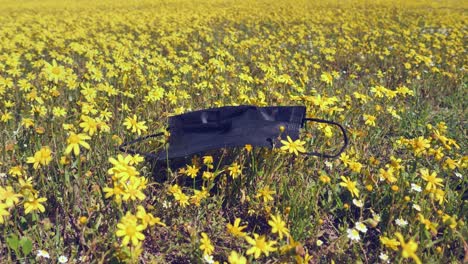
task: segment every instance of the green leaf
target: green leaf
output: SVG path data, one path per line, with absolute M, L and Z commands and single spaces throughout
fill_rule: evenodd
M 64 176 L 65 178 L 65 182 L 68 183 L 70 182 L 70 176 L 68 170 L 65 170 Z
M 19 239 L 17 235 L 15 234 L 13 234 L 9 236 L 6 241 L 8 246 L 16 252 L 18 250 L 19 246 Z
M 21 224 L 26 224 L 28 222 L 27 219 L 23 216 L 21 216 L 20 221 Z
M 429 248 L 432 247 L 437 244 L 443 241 L 444 239 L 445 238 L 442 238 L 438 239 L 434 241 L 429 241 L 425 246 L 425 248 Z
M 24 256 L 26 256 L 30 253 L 31 253 L 33 245 L 31 240 L 30 239 L 26 237 L 22 237 L 22 240 L 21 238 L 20 243 Z

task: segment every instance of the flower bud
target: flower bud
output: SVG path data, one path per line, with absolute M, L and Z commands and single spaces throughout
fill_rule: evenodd
M 88 218 L 85 216 L 81 216 L 79 219 L 79 223 L 82 225 L 84 225 L 88 222 Z

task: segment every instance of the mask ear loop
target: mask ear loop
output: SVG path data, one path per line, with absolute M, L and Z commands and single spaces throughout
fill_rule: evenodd
M 346 131 L 342 125 L 338 123 L 331 121 L 321 119 L 311 118 L 304 118 L 304 122 L 310 121 L 313 122 L 330 124 L 331 125 L 338 126 L 342 132 L 344 143 L 343 145 L 337 154 L 332 155 L 316 152 L 307 152 L 305 153 L 306 155 L 322 157 L 323 158 L 335 158 L 339 156 L 346 148 L 348 144 L 348 138 L 346 132 Z
M 143 155 L 145 158 L 150 159 L 158 159 L 159 155 L 151 153 L 141 152 L 137 150 L 129 149 L 126 148 L 127 146 L 132 145 L 139 142 L 152 138 L 158 137 L 164 135 L 164 132 L 159 133 L 153 134 L 138 138 L 134 140 L 127 142 L 124 143 L 119 146 L 119 150 L 122 152 L 127 153 L 134 155 L 136 154 Z

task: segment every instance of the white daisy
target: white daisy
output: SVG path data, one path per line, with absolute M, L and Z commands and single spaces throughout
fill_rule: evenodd
M 413 208 L 418 211 L 421 211 L 421 207 L 419 205 L 415 204 L 413 204 L 412 207 Z
M 360 239 L 359 231 L 353 228 L 354 229 L 347 229 L 347 237 L 353 241 L 359 241 Z
M 400 226 L 401 227 L 405 227 L 408 223 L 407 221 L 401 218 L 395 220 L 396 225 Z
M 362 200 L 353 199 L 352 201 L 354 205 L 360 208 L 364 207 L 363 206 L 363 204 Z
M 67 263 L 68 262 L 68 258 L 67 257 L 62 255 L 63 256 L 59 256 L 58 261 L 60 263 Z
M 37 253 L 36 257 L 50 258 L 50 256 L 48 252 L 44 250 L 38 250 Z
M 411 186 L 411 190 L 413 191 L 420 192 L 422 191 L 421 186 L 420 186 L 416 184 L 412 183 Z
M 376 213 L 373 211 L 371 211 L 373 216 L 373 218 L 376 222 L 380 222 L 381 220 L 381 219 L 380 215 Z
M 364 233 L 366 233 L 368 229 L 367 229 L 366 225 L 361 222 L 356 222 L 355 225 L 355 229 L 356 229 L 361 232 Z
M 214 261 L 213 256 L 209 255 L 204 255 L 204 257 L 203 257 L 205 262 L 209 264 L 214 264 Z
M 163 207 L 163 208 L 167 209 L 171 207 L 172 206 L 171 202 L 165 201 L 164 201 L 162 205 Z
M 388 255 L 384 253 L 380 253 L 379 258 L 386 263 L 389 263 L 389 257 Z

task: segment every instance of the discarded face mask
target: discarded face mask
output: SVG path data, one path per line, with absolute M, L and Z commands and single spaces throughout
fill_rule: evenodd
M 281 146 L 280 140 L 286 140 L 288 135 L 293 141 L 299 139 L 299 131 L 307 121 L 325 123 L 339 127 L 343 135 L 344 144 L 337 154 L 327 154 L 315 152 L 308 152 L 303 154 L 328 158 L 335 158 L 343 152 L 349 142 L 344 128 L 340 124 L 330 121 L 305 117 L 306 110 L 305 106 L 292 106 L 260 107 L 243 105 L 241 106 L 229 106 L 196 111 L 170 117 L 168 129 L 170 133 L 168 148 L 156 153 L 146 153 L 126 148 L 138 142 L 164 135 L 164 133 L 149 135 L 123 144 L 119 147 L 120 151 L 132 154 L 140 154 L 151 160 L 162 161 L 184 157 L 212 150 L 223 148 L 243 147 L 248 144 L 254 147 L 265 147 L 272 148 L 276 146 Z

